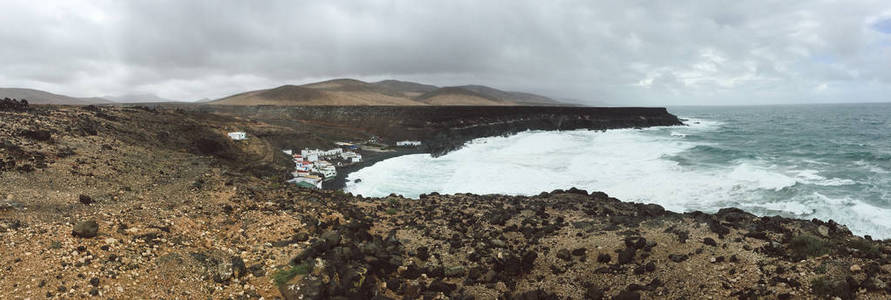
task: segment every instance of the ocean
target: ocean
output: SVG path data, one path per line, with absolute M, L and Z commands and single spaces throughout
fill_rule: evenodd
M 870 235 L 876 238 L 891 238 L 891 104 L 826 104 L 812 105 L 717 107 L 669 107 L 669 111 L 685 120 L 686 126 L 598 131 L 529 131 L 510 136 L 475 139 L 461 149 L 436 158 L 424 154 L 408 155 L 385 160 L 350 174 L 345 191 L 366 196 L 385 196 L 393 193 L 415 198 L 424 193 L 437 192 L 445 194 L 459 193 L 533 195 L 546 191 L 575 187 L 591 191 L 602 191 L 623 201 L 655 203 L 676 212 L 695 211 L 714 212 L 723 207 L 737 207 L 759 215 L 777 215 L 806 219 L 831 219 L 848 226 L 855 234 Z

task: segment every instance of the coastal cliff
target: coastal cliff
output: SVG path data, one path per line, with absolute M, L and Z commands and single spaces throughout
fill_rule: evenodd
M 296 122 L 297 126 L 176 108 L 31 106 L 0 111 L 0 264 L 0 298 L 75 297 L 130 298 L 148 295 L 165 298 L 302 299 L 370 298 L 535 299 L 743 298 L 798 298 L 887 299 L 891 293 L 891 243 L 853 235 L 844 225 L 828 220 L 803 220 L 753 215 L 733 207 L 713 212 L 671 212 L 653 204 L 623 202 L 602 193 L 573 189 L 530 196 L 428 194 L 415 201 L 398 196 L 367 198 L 330 190 L 310 190 L 284 184 L 279 175 L 288 171 L 277 163 L 282 143 L 329 143 L 336 138 L 361 137 L 383 129 L 358 130 L 355 124 Z M 512 130 L 539 124 L 569 129 L 571 120 L 559 122 L 530 121 Z M 235 128 L 248 132 L 248 140 L 232 141 L 224 135 Z M 496 115 L 479 115 L 475 124 L 507 122 Z M 465 127 L 446 118 L 432 123 L 461 131 Z M 627 124 L 645 124 L 638 113 L 626 115 Z M 393 130 L 393 137 L 411 138 L 411 130 Z M 396 120 L 395 114 L 385 122 L 406 122 L 410 116 Z M 469 129 L 464 137 L 486 133 Z M 353 121 L 373 122 L 375 118 L 357 118 Z
M 297 127 L 300 122 L 337 128 L 360 130 L 368 134 L 391 140 L 418 140 L 423 142 L 422 150 L 435 156 L 440 155 L 459 148 L 472 139 L 483 137 L 507 135 L 528 130 L 568 130 L 583 129 L 600 130 L 622 128 L 636 128 L 658 126 L 682 125 L 681 121 L 664 108 L 608 107 L 521 107 L 465 106 L 432 106 L 428 107 L 408 106 L 315 106 L 293 107 L 265 106 L 246 107 L 230 106 L 203 106 L 196 109 L 203 111 L 229 114 L 284 125 L 290 123 Z

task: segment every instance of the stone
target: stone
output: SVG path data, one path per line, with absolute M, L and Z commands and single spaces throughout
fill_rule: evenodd
M 566 261 L 572 260 L 571 259 L 570 251 L 566 249 L 561 249 L 557 252 L 556 257 Z
M 86 195 L 81 195 L 83 194 L 79 195 L 79 202 L 85 205 L 89 205 L 93 203 L 94 203 L 93 199 L 90 197 Z
M 858 265 L 855 264 L 850 266 L 850 271 L 853 272 L 859 272 L 863 269 Z
M 626 264 L 632 262 L 633 259 L 635 255 L 635 249 L 630 247 L 622 250 L 618 255 L 618 263 L 621 264 Z
M 463 277 L 466 272 L 465 268 L 462 266 L 456 266 L 452 267 L 446 268 L 444 273 L 446 277 Z
M 498 248 L 506 248 L 506 246 L 507 246 L 505 242 L 499 239 L 495 239 L 491 241 L 492 246 Z
M 613 297 L 612 299 L 617 300 L 637 300 L 641 299 L 641 296 L 639 292 L 626 290 Z
M 703 239 L 703 243 L 710 246 L 716 247 L 717 245 L 716 241 L 714 239 L 707 237 Z
M 93 220 L 84 221 L 77 223 L 74 227 L 72 234 L 76 237 L 87 238 L 91 238 L 96 236 L 98 232 L 99 226 L 97 222 Z
M 598 300 L 603 299 L 604 295 L 604 290 L 601 288 L 595 285 L 591 284 L 586 288 L 584 296 L 586 300 L 587 299 Z
M 687 255 L 675 254 L 671 254 L 667 257 L 672 261 L 678 263 L 682 262 L 688 259 L 689 258 Z
M 611 257 L 610 255 L 605 253 L 602 253 L 598 255 L 597 260 L 600 263 L 608 263 L 611 261 Z
M 577 256 L 584 256 L 586 253 L 586 248 L 577 248 L 572 251 L 572 255 Z

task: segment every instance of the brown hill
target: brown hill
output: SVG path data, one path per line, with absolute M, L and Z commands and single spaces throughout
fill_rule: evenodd
M 277 105 L 286 106 L 305 105 L 309 106 L 320 105 L 422 105 L 409 98 L 405 97 L 402 93 L 377 86 L 361 81 L 349 79 L 337 79 L 299 86 L 287 85 L 271 89 L 247 92 L 208 102 L 212 104 L 233 105 Z
M 30 104 L 52 104 L 75 105 L 101 104 L 106 103 L 113 103 L 107 99 L 94 97 L 88 98 L 80 98 L 61 95 L 39 90 L 23 88 L 0 88 L 0 98 L 26 99 Z
M 247 92 L 208 102 L 212 104 L 229 105 L 269 105 L 292 106 L 342 105 L 346 106 L 363 105 L 403 106 L 412 105 L 439 105 L 498 106 L 529 105 L 533 106 L 542 105 L 551 106 L 563 104 L 547 97 L 526 93 L 504 91 L 480 85 L 473 85 L 439 88 L 435 86 L 412 82 L 392 80 L 387 80 L 371 83 L 353 79 L 336 79 L 297 86 L 287 85 L 271 89 Z
M 431 92 L 439 88 L 437 86 L 413 82 L 394 80 L 385 80 L 373 83 L 371 83 L 377 86 L 392 90 L 401 92 L 404 95 L 408 97 L 416 97 L 426 93 Z
M 513 103 L 507 102 L 494 97 L 460 87 L 444 87 L 416 97 L 415 99 L 421 102 L 431 105 L 483 105 L 487 106 L 494 105 L 513 105 Z

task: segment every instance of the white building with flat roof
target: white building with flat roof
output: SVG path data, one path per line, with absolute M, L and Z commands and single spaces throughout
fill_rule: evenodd
M 241 131 L 236 131 L 238 132 L 229 132 L 228 135 L 232 140 L 244 140 L 248 137 L 246 137 L 246 133 Z
M 397 146 L 404 147 L 414 147 L 419 146 L 422 144 L 421 141 L 417 141 L 406 140 L 402 141 L 398 141 L 396 144 Z

